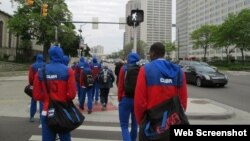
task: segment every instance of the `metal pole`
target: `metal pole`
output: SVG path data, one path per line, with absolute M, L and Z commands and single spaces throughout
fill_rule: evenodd
M 136 53 L 137 51 L 137 32 L 135 24 L 136 24 L 134 21 L 134 38 L 133 49 L 133 53 Z
M 177 55 L 178 58 L 177 58 L 179 62 L 179 50 L 180 46 L 179 43 L 180 45 L 179 38 L 179 28 L 177 26 L 177 34 L 178 42 Z

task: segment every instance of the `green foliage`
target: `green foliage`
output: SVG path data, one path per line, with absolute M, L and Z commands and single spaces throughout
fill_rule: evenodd
M 61 24 L 60 21 L 72 21 L 72 14 L 68 9 L 67 4 L 66 6 L 65 0 L 43 0 L 43 2 L 48 4 L 48 16 L 46 17 L 42 17 L 41 14 L 41 5 L 40 1 L 35 1 L 34 5 L 30 6 L 26 5 L 24 0 L 15 0 L 19 5 L 17 10 L 14 14 L 14 16 L 10 19 L 8 23 L 8 27 L 15 33 L 21 37 L 21 39 L 25 40 L 36 39 L 38 40 L 37 44 L 44 44 L 46 50 L 50 44 L 51 43 L 55 42 L 55 28 L 57 25 L 58 29 L 58 38 L 61 45 L 64 45 L 64 48 L 71 48 L 71 47 L 76 39 L 76 34 L 74 30 L 75 26 L 71 23 L 69 23 Z
M 193 43 L 193 47 L 196 48 L 203 48 L 204 50 L 204 59 L 206 62 L 206 57 L 207 49 L 213 42 L 213 40 L 212 35 L 215 30 L 216 30 L 216 26 L 214 25 L 204 25 L 199 28 L 195 30 L 191 33 L 191 38 Z
M 243 65 L 244 63 L 244 51 L 250 47 L 250 27 L 250 9 L 243 9 L 237 16 L 236 21 L 234 27 L 233 27 L 235 31 L 234 34 L 235 38 L 233 39 L 233 43 L 237 45 L 235 46 L 241 50 L 242 60 Z
M 145 42 L 140 40 L 141 41 L 137 41 L 137 52 L 140 56 L 140 58 L 145 58 L 145 49 L 147 45 Z M 124 58 L 126 58 L 128 54 L 132 51 L 133 47 L 133 43 L 132 42 L 128 44 L 127 44 L 123 50 L 124 56 Z
M 165 45 L 165 49 L 167 56 L 168 59 L 170 59 L 170 56 L 171 52 L 175 50 L 176 49 L 175 46 L 175 42 L 166 41 L 168 42 L 164 41 L 163 44 Z

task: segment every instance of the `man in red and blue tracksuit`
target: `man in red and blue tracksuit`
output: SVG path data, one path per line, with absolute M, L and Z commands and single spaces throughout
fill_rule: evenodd
M 93 108 L 92 100 L 92 96 L 93 86 L 87 87 L 85 83 L 84 82 L 84 74 L 91 73 L 92 75 L 92 70 L 90 68 L 88 63 L 86 61 L 83 65 L 83 67 L 81 67 L 80 74 L 80 84 L 82 91 L 81 89 L 80 103 L 79 108 L 82 110 L 84 110 L 84 107 L 86 95 L 87 93 L 88 101 L 87 105 L 88 109 L 88 114 L 91 114 L 92 112 L 92 106 Z
M 38 69 L 42 68 L 45 64 L 43 61 L 43 55 L 41 54 L 37 54 L 36 58 L 36 62 L 31 65 L 29 69 L 29 73 L 28 77 L 29 83 L 32 87 L 33 86 L 35 74 L 37 73 Z M 37 102 L 33 99 L 35 98 L 31 98 L 30 111 L 30 122 L 34 122 L 34 117 L 37 110 Z M 39 102 L 39 108 L 41 114 L 42 108 L 42 102 Z
M 139 125 L 141 124 L 147 110 L 148 110 L 171 98 L 177 94 L 177 77 L 180 73 L 180 84 L 178 84 L 179 88 L 179 97 L 183 108 L 186 109 L 187 105 L 187 91 L 185 75 L 180 67 L 164 59 L 165 51 L 165 46 L 161 43 L 154 43 L 150 48 L 150 54 L 151 62 L 141 67 L 138 75 L 135 93 L 135 104 L 134 108 L 136 119 Z
M 102 67 L 100 63 L 98 63 L 98 61 L 96 57 L 93 57 L 92 63 L 91 63 L 90 67 L 92 71 L 93 75 L 95 81 L 93 86 L 92 93 L 93 101 L 94 99 L 96 104 L 97 103 L 99 99 L 99 85 L 97 81 L 97 76 L 101 71 Z
M 48 95 L 52 99 L 56 101 L 64 102 L 73 100 L 75 98 L 76 94 L 76 89 L 75 78 L 73 70 L 63 64 L 63 52 L 61 48 L 57 46 L 54 46 L 49 49 L 50 63 L 40 70 L 38 72 L 35 77 L 34 86 L 34 90 L 33 94 L 35 100 L 39 100 L 43 102 L 44 104 L 43 110 L 41 114 L 42 134 L 42 141 L 55 141 L 56 139 L 56 134 L 58 134 L 54 132 L 48 127 L 47 122 L 47 116 L 49 103 L 49 99 Z M 60 133 L 59 135 L 60 141 L 71 141 L 70 133 Z M 46 76 L 49 89 L 49 94 L 47 93 L 44 79 L 43 70 L 45 69 Z
M 125 75 L 129 64 L 130 65 L 136 65 L 136 64 L 140 59 L 139 55 L 136 53 L 130 53 L 128 56 L 128 64 L 123 65 L 121 69 L 120 70 L 118 82 L 118 92 L 119 110 L 119 116 L 120 124 L 122 131 L 122 133 L 123 141 L 136 141 L 137 135 L 137 124 L 134 113 L 134 98 L 127 97 L 125 94 Z M 131 116 L 131 132 L 129 132 L 129 120 Z
M 79 61 L 75 66 L 75 71 L 74 69 L 75 75 L 77 90 L 77 92 L 79 104 L 80 104 L 80 101 L 82 94 L 83 89 L 81 88 L 80 81 L 80 72 L 83 67 L 85 63 L 85 58 L 83 57 L 81 57 Z

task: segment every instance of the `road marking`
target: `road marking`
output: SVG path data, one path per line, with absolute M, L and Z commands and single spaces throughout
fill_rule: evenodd
M 121 128 L 119 127 L 104 126 L 94 126 L 83 125 L 79 126 L 76 130 L 84 130 L 99 131 L 107 131 L 118 132 L 116 131 L 121 132 Z M 38 128 L 42 128 L 42 127 L 41 123 Z
M 82 138 L 71 138 L 72 141 L 121 141 L 119 140 L 112 140 L 108 139 L 110 140 L 100 139 L 96 139 Z M 30 141 L 42 141 L 42 136 L 38 135 L 32 135 L 29 140 Z

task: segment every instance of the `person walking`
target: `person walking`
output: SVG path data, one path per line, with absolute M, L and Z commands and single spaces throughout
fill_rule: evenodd
M 130 53 L 128 56 L 128 64 L 123 65 L 123 66 L 120 71 L 119 75 L 118 90 L 119 112 L 119 116 L 120 124 L 122 131 L 122 137 L 124 141 L 135 141 L 137 137 L 137 124 L 134 113 L 134 90 L 136 85 L 136 81 L 139 70 L 139 68 L 136 64 L 140 59 L 139 55 L 135 53 Z M 131 130 L 129 133 L 129 119 L 131 116 Z
M 135 116 L 138 124 L 141 125 L 144 117 L 146 115 L 146 111 L 151 109 L 157 106 L 167 100 L 172 98 L 172 97 L 176 96 L 177 92 L 177 85 L 179 86 L 179 98 L 182 106 L 185 110 L 187 106 L 187 89 L 185 75 L 180 67 L 164 59 L 165 52 L 165 48 L 163 44 L 159 42 L 153 44 L 150 48 L 150 56 L 151 62 L 144 65 L 140 69 L 136 85 L 135 94 L 135 99 L 134 106 Z M 140 134 L 139 139 L 141 141 L 145 140 Z M 178 79 L 178 75 L 180 84 L 177 84 Z
M 108 101 L 108 97 L 110 89 L 111 88 L 113 87 L 113 83 L 115 79 L 113 74 L 112 70 L 111 70 L 106 66 L 105 65 L 99 74 L 98 73 L 97 81 L 100 88 L 101 93 L 100 94 L 100 98 L 102 106 L 102 110 L 106 110 L 106 108 Z
M 44 103 L 44 107 L 42 113 L 41 113 L 42 135 L 42 141 L 55 141 L 56 139 L 56 135 L 58 134 L 60 139 L 60 141 L 71 141 L 71 138 L 70 133 L 57 133 L 54 132 L 49 128 L 47 123 L 48 109 L 50 99 L 54 100 L 55 101 L 64 102 L 69 101 L 74 99 L 76 95 L 76 89 L 75 78 L 73 70 L 69 67 L 65 66 L 65 64 L 63 64 L 63 52 L 61 48 L 57 46 L 52 46 L 49 50 L 50 63 L 45 66 L 45 67 L 39 70 L 35 77 L 34 86 L 34 99 L 37 100 L 41 101 Z M 47 78 L 49 93 L 47 93 L 45 81 Z M 44 76 L 43 72 L 45 71 L 46 75 L 45 73 L 46 78 Z
M 34 83 L 34 81 L 35 75 L 39 69 L 43 67 L 46 64 L 43 61 L 43 55 L 41 54 L 37 54 L 36 57 L 36 62 L 31 65 L 29 69 L 29 73 L 28 77 L 29 83 L 32 87 Z M 29 120 L 30 122 L 34 122 L 34 117 L 37 110 L 37 101 L 33 99 L 35 98 L 31 98 L 30 111 L 30 116 Z M 42 102 L 39 102 L 39 109 L 40 113 L 39 111 L 40 114 L 42 110 L 43 105 L 42 107 Z
M 94 102 L 94 99 L 96 104 L 97 104 L 99 99 L 99 89 L 100 89 L 98 84 L 97 81 L 97 76 L 100 72 L 102 68 L 101 64 L 99 63 L 98 62 L 97 58 L 94 56 L 92 60 L 92 64 L 91 62 L 90 67 L 92 71 L 94 79 L 94 83 L 92 91 L 92 97 Z
M 86 62 L 85 63 L 85 58 L 83 57 L 82 56 L 77 64 L 76 62 L 76 65 L 74 67 L 75 77 L 77 89 L 77 93 L 79 105 L 80 105 L 80 100 L 82 96 L 83 92 L 82 93 L 83 89 L 82 87 L 81 89 L 80 80 L 80 73 L 82 68 L 83 70 L 84 65 Z
M 94 79 L 92 71 L 90 68 L 88 63 L 86 62 L 85 62 L 83 67 L 81 67 L 80 74 L 80 84 L 82 91 L 81 89 L 80 104 L 79 108 L 82 110 L 84 110 L 84 107 L 86 95 L 87 93 L 88 101 L 88 105 L 87 103 L 88 109 L 88 114 L 91 114 L 92 112 L 93 105 L 92 102 L 92 92 L 94 83 Z

